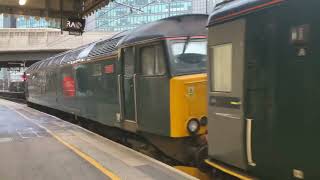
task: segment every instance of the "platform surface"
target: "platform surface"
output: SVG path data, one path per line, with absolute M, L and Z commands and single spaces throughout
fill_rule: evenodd
M 99 180 L 106 179 L 145 180 L 150 179 L 168 180 L 175 179 L 179 180 L 188 179 L 196 179 L 160 162 L 107 139 L 84 129 L 78 126 L 28 107 L 24 104 L 20 104 L 1 99 L 0 100 L 0 179 L 9 180 Z

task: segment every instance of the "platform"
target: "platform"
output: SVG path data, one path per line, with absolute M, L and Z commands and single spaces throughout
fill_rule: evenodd
M 97 180 L 107 179 L 144 180 L 154 179 L 165 180 L 177 179 L 181 180 L 194 178 L 171 167 L 142 154 L 107 139 L 71 123 L 62 120 L 58 118 L 28 107 L 26 105 L 0 99 L 0 175 L 1 179 L 12 180 Z

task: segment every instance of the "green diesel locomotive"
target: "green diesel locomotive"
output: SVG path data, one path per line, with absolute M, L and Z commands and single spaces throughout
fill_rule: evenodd
M 209 18 L 208 52 L 209 66 L 208 82 L 209 96 L 208 134 L 209 158 L 206 162 L 214 168 L 241 179 L 262 179 L 269 180 L 302 179 L 316 180 L 320 178 L 320 172 L 317 168 L 320 161 L 320 144 L 317 139 L 320 135 L 320 114 L 317 109 L 320 97 L 319 73 L 320 76 L 320 21 L 319 0 L 235 0 L 220 4 Z
M 201 154 L 205 154 L 206 146 L 205 138 L 202 138 L 206 131 L 207 122 L 206 69 L 207 53 L 206 55 L 207 37 L 206 22 L 207 24 L 208 15 L 193 14 L 195 15 L 183 15 L 166 18 L 142 26 L 134 30 L 120 33 L 111 38 L 102 40 L 74 49 L 39 62 L 31 66 L 26 72 L 27 77 L 26 86 L 26 96 L 29 104 L 34 104 L 68 113 L 76 117 L 88 119 L 118 130 L 129 132 L 135 136 L 143 137 L 170 157 L 185 165 L 196 165 Z

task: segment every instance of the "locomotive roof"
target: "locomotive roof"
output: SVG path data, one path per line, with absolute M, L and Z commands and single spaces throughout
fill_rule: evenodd
M 156 21 L 142 26 L 130 31 L 121 32 L 117 34 L 110 38 L 103 39 L 68 51 L 59 54 L 36 63 L 29 67 L 25 73 L 42 68 L 62 65 L 65 64 L 70 64 L 78 62 L 89 61 L 89 60 L 97 57 L 102 56 L 112 55 L 116 53 L 118 46 L 124 46 L 136 43 L 144 40 L 167 37 L 190 36 L 207 35 L 207 31 L 205 27 L 207 22 L 208 15 L 200 14 L 192 14 L 188 15 L 184 15 L 174 16 Z M 187 26 L 189 28 L 184 28 Z
M 117 50 L 116 46 L 120 39 L 124 36 L 125 36 L 126 32 L 122 32 L 120 33 L 113 36 L 113 37 L 97 41 L 65 52 L 58 54 L 54 56 L 38 62 L 30 66 L 26 71 L 26 73 L 27 73 L 34 70 L 50 66 L 67 64 L 77 60 L 84 61 L 90 60 L 90 59 L 104 55 L 110 55 L 114 54 Z
M 189 14 L 183 15 L 174 16 L 162 19 L 156 21 L 139 27 L 133 30 L 119 42 L 120 46 L 124 46 L 137 43 L 146 40 L 160 38 L 169 37 L 186 36 L 207 35 L 206 25 L 208 17 L 208 15 L 204 14 Z
M 289 0 L 232 0 L 234 1 L 222 3 L 216 7 L 216 8 L 210 16 L 208 22 L 208 26 L 210 26 L 230 20 L 245 15 L 255 12 L 278 5 Z

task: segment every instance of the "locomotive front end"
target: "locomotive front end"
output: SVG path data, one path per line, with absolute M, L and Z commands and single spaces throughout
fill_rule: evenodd
M 206 46 L 207 42 L 205 36 L 194 36 L 196 37 L 177 38 L 169 40 L 170 68 L 172 76 L 170 80 L 170 130 L 170 135 L 175 138 L 201 135 L 206 133 L 207 121 L 207 98 L 206 94 L 207 88 L 207 76 L 204 72 L 206 71 L 206 59 L 207 61 Z
M 178 77 L 175 77 L 170 80 L 170 95 L 171 129 L 171 137 L 183 137 L 192 135 L 193 136 L 206 133 L 207 127 L 207 111 L 206 104 L 207 100 L 206 96 L 207 84 L 207 74 L 195 74 L 193 75 L 186 75 Z

